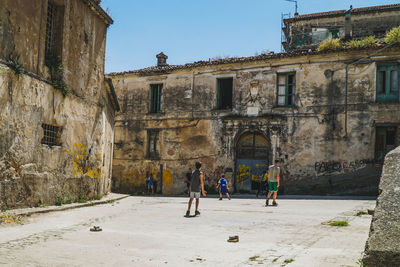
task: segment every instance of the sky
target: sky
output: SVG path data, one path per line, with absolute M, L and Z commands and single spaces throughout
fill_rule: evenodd
M 102 0 L 101 5 L 113 17 L 114 23 L 108 28 L 106 54 L 106 73 L 134 70 L 156 65 L 156 54 L 163 52 L 168 56 L 168 64 L 183 64 L 201 60 L 220 57 L 253 56 L 268 51 L 281 52 L 281 14 L 294 13 L 295 4 L 284 0 Z M 354 8 L 369 6 L 400 3 L 400 0 L 298 0 L 298 14 L 303 14 L 335 10 L 348 9 L 352 4 Z

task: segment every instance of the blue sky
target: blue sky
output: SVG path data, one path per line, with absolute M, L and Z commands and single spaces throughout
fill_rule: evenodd
M 183 64 L 195 61 L 218 57 L 250 56 L 267 51 L 280 51 L 281 25 L 281 13 L 294 13 L 294 3 L 281 0 L 102 0 L 101 6 L 110 13 L 114 20 L 114 24 L 109 27 L 107 39 L 106 62 L 106 73 L 138 69 L 155 65 L 156 61 L 155 55 L 162 51 L 168 55 L 168 64 Z M 302 14 L 342 9 L 347 9 L 352 4 L 354 8 L 368 6 L 399 3 L 399 0 L 298 0 L 298 12 Z

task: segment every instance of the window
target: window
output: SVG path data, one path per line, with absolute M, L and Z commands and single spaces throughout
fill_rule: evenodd
M 42 141 L 41 139 L 41 143 L 46 145 L 53 146 L 57 146 L 61 145 L 60 139 L 61 131 L 61 127 L 56 126 L 47 124 L 42 124 L 43 132 L 44 130 Z
M 396 139 L 398 131 L 396 126 L 391 126 L 393 127 L 377 127 L 376 130 L 375 156 L 376 161 L 379 162 L 383 162 L 386 154 L 397 147 L 398 140 Z
M 217 79 L 217 109 L 223 110 L 224 109 L 232 109 L 232 105 L 233 87 L 233 78 L 219 78 L 221 79 Z
M 295 81 L 295 73 L 281 73 L 283 74 L 278 74 L 277 81 L 277 105 L 280 106 L 292 106 L 294 105 L 295 89 L 296 86 Z
M 158 139 L 159 131 L 157 130 L 148 130 L 147 133 L 147 158 L 157 158 L 159 157 L 158 148 Z
M 161 98 L 162 84 L 152 84 L 150 87 L 150 113 L 160 113 L 161 111 Z
M 56 5 L 53 0 L 49 0 L 47 10 L 46 30 L 45 43 L 45 52 L 46 58 L 57 57 L 61 58 L 62 52 L 63 27 L 64 13 L 64 6 Z
M 376 90 L 377 94 L 376 97 L 376 101 L 382 103 L 390 103 L 399 102 L 399 80 L 400 70 L 399 65 L 395 64 L 391 65 L 378 65 L 377 70 L 377 79 Z

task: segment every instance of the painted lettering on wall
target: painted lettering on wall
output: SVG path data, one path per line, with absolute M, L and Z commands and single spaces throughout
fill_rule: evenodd
M 97 162 L 101 160 L 101 155 L 99 154 L 92 155 L 88 153 L 85 145 L 81 144 L 75 143 L 71 150 L 64 150 L 64 158 L 66 154 L 67 156 L 72 157 L 73 165 L 74 175 L 87 175 L 92 178 L 102 178 L 102 170 L 101 166 L 97 166 L 92 163 Z
M 374 163 L 374 159 L 363 159 L 365 160 L 345 161 L 347 160 L 341 161 L 323 161 L 315 162 L 314 168 L 315 167 L 316 174 L 327 174 L 344 172 L 349 171 L 355 171 L 362 168 L 366 167 L 367 164 Z
M 248 166 L 244 164 L 240 164 L 238 165 L 237 178 L 237 184 L 243 186 L 245 181 L 250 177 L 251 170 L 250 166 Z

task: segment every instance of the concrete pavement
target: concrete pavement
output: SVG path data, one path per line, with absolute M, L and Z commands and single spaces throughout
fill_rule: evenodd
M 54 213 L 39 214 L 26 217 L 23 225 L 0 225 L 0 265 L 9 266 L 325 266 L 357 266 L 356 261 L 361 258 L 370 225 L 371 215 L 353 216 L 357 211 L 375 207 L 375 200 L 299 199 L 279 199 L 279 207 L 264 207 L 264 199 L 236 199 L 219 201 L 214 198 L 202 198 L 200 204 L 201 216 L 192 218 L 184 218 L 187 202 L 186 198 L 152 197 L 128 197 L 117 202 Z M 340 228 L 323 224 L 331 220 L 348 220 L 349 226 Z M 239 243 L 230 243 L 226 241 L 230 235 L 239 235 Z M 102 226 L 103 232 L 90 232 L 89 228 L 94 225 Z

